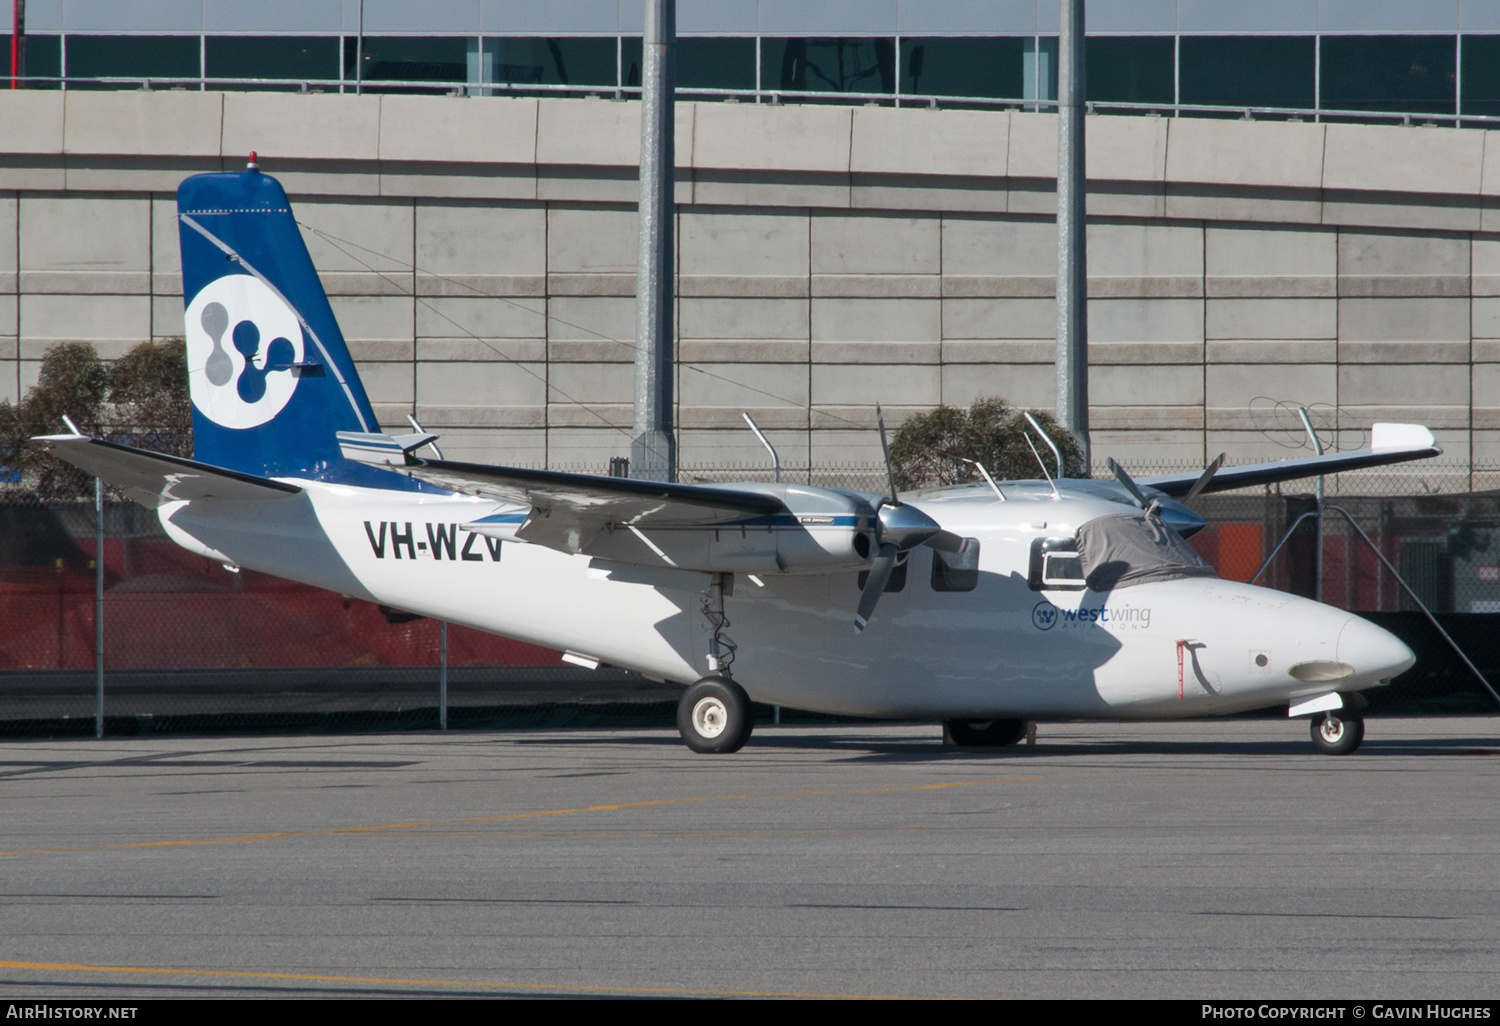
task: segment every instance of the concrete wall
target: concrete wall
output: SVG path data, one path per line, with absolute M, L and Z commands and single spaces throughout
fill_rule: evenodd
M 173 189 L 187 173 L 238 166 L 252 148 L 286 187 L 382 422 L 399 427 L 413 411 L 454 457 L 559 466 L 598 464 L 629 449 L 639 107 L 616 101 L 334 95 L 24 91 L 0 93 L 0 398 L 13 398 L 34 379 L 40 356 L 59 340 L 88 339 L 111 359 L 145 338 L 182 334 Z M 1282 455 L 1295 422 L 1276 402 L 1319 405 L 1352 446 L 1375 419 L 1423 421 L 1458 460 L 1500 461 L 1500 149 L 1480 130 L 1093 116 L 1089 119 L 1091 391 L 1096 452 L 1147 462 Z M 749 409 L 792 463 L 878 459 L 872 404 L 879 399 L 896 421 L 909 412 L 995 393 L 1036 408 L 1053 405 L 1055 119 L 1050 114 L 684 103 L 678 106 L 679 420 L 684 463 L 762 463 L 764 454 L 739 419 Z

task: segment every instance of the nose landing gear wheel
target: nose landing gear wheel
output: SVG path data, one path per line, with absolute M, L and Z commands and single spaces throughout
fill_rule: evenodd
M 944 741 L 958 746 L 997 747 L 1018 744 L 1026 735 L 1026 721 L 1004 719 L 979 721 L 963 720 L 949 720 L 944 722 Z
M 740 750 L 749 739 L 753 726 L 751 702 L 743 689 L 732 680 L 722 677 L 706 677 L 689 687 L 678 703 L 677 726 L 684 741 L 691 750 L 704 754 L 727 754 Z
M 1313 719 L 1310 724 L 1311 739 L 1316 749 L 1325 755 L 1346 755 L 1355 751 L 1361 743 L 1364 735 L 1364 726 L 1362 718 L 1348 715 L 1340 716 L 1330 713 L 1319 719 Z

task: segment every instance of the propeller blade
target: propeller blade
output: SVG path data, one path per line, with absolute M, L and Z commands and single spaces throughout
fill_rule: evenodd
M 1207 466 L 1204 472 L 1180 501 L 1184 504 L 1190 504 L 1195 497 L 1202 492 L 1216 473 L 1222 466 L 1226 456 L 1222 452 L 1212 463 Z
M 964 537 L 945 530 L 941 530 L 923 543 L 936 550 L 947 553 L 955 553 L 963 550 Z
M 1118 481 L 1135 499 L 1142 509 L 1146 509 L 1152 504 L 1130 476 L 1113 458 L 1107 458 L 1107 464 Z
M 882 412 L 879 403 L 876 403 L 877 421 L 890 488 L 890 497 L 888 505 L 895 507 L 901 505 L 897 497 L 897 491 Z
M 855 621 L 855 634 L 861 633 L 865 628 L 895 567 L 898 554 L 897 546 L 893 543 L 887 542 L 881 546 L 869 572 L 857 609 Z

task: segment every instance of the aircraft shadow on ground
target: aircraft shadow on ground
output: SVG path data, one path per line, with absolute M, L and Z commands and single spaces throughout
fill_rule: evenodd
M 1034 746 L 1019 745 L 995 748 L 965 748 L 943 745 L 935 729 L 933 739 L 891 739 L 843 734 L 779 736 L 773 731 L 756 732 L 743 752 L 748 756 L 759 750 L 818 752 L 845 756 L 858 761 L 895 762 L 934 762 L 971 761 L 1023 763 L 1038 758 L 1147 755 L 1283 756 L 1316 755 L 1304 729 L 1294 729 L 1284 740 L 1158 740 L 1086 742 L 1041 740 Z M 1500 757 L 1500 735 L 1475 737 L 1367 739 L 1353 758 L 1398 756 Z M 547 746 L 609 745 L 672 748 L 682 744 L 673 733 L 621 734 L 601 732 L 591 734 L 516 739 L 515 744 Z

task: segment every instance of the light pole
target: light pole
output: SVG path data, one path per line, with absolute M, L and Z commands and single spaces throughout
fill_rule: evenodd
M 639 225 L 635 372 L 630 474 L 639 480 L 670 481 L 676 480 L 676 455 L 673 418 L 674 333 L 673 328 L 674 268 L 673 244 L 674 176 L 675 0 L 646 0 L 642 71 Z

